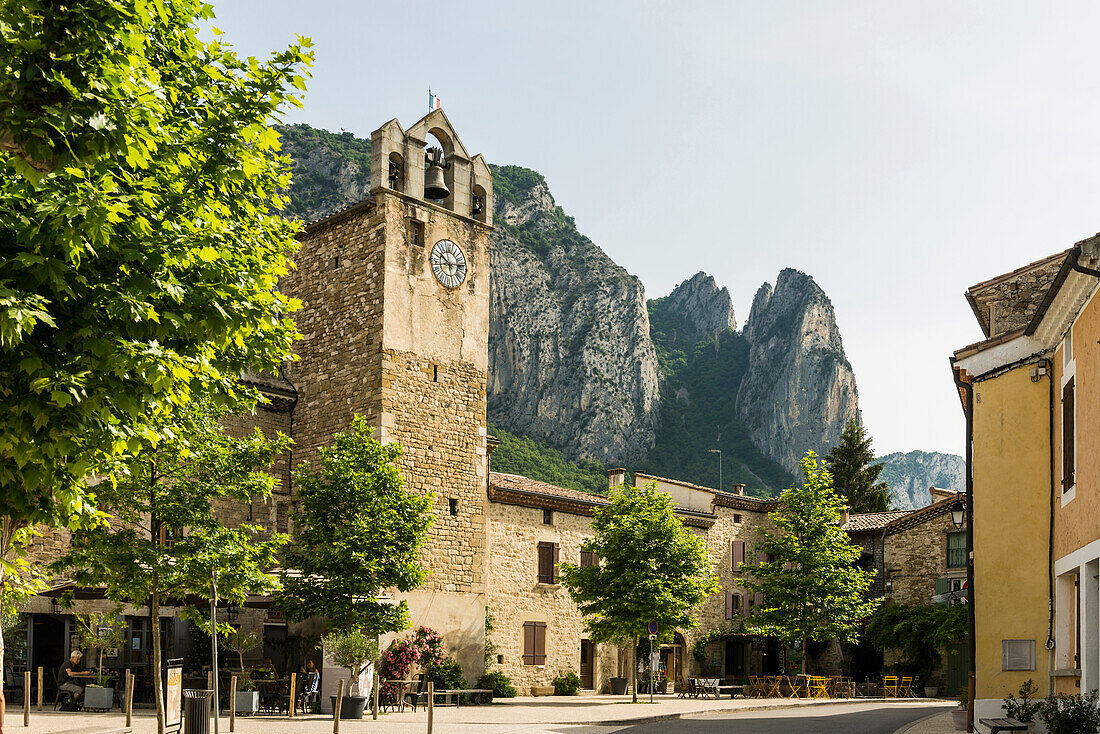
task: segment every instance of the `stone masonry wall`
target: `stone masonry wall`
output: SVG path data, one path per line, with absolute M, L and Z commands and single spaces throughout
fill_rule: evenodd
M 886 574 L 893 586 L 892 594 L 886 596 L 891 602 L 899 604 L 930 604 L 930 598 L 935 592 L 935 581 L 940 578 L 965 578 L 966 567 L 951 569 L 947 568 L 947 533 L 956 531 L 947 512 L 911 529 L 887 536 L 885 543 Z
M 591 517 L 554 510 L 552 526 L 543 524 L 543 509 L 492 502 L 489 506 L 488 541 L 488 607 L 496 617 L 493 639 L 503 657 L 503 663 L 490 665 L 490 669 L 502 671 L 510 676 L 521 695 L 528 695 L 532 686 L 547 686 L 561 671 L 579 672 L 581 640 L 589 637 L 583 628 L 583 620 L 565 588 L 558 584 L 540 584 L 537 579 L 538 567 L 537 543 L 542 542 L 559 543 L 561 562 L 580 564 L 580 543 L 592 536 Z M 523 623 L 530 622 L 546 622 L 546 665 L 539 666 L 523 664 Z M 617 647 L 610 645 L 597 645 L 593 669 L 595 689 L 601 690 L 609 678 L 617 674 Z

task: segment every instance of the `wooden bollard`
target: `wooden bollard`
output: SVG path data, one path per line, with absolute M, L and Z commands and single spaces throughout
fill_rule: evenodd
M 427 733 L 432 734 L 433 728 L 434 706 L 434 683 L 430 681 L 428 683 L 427 719 Z
M 38 680 L 37 703 L 37 710 L 42 712 L 43 708 L 44 686 L 44 668 L 41 666 L 38 667 Z
M 229 716 L 230 720 L 230 725 L 229 732 L 235 732 L 235 723 L 236 711 L 235 698 L 238 680 L 237 674 L 231 675 L 230 684 L 230 693 L 229 697 L 230 707 L 230 712 Z
M 133 700 L 135 680 L 135 676 L 127 669 L 126 674 L 125 710 L 126 718 L 126 727 L 132 727 L 132 718 Z
M 288 707 L 288 717 L 294 719 L 297 699 L 297 692 L 296 688 L 297 676 L 297 672 L 292 672 L 290 676 L 290 687 Z
M 338 684 L 333 714 L 334 719 L 333 728 L 334 734 L 339 734 L 340 717 L 342 706 L 342 702 L 344 687 L 344 681 L 341 679 Z
M 372 720 L 377 720 L 378 716 L 380 679 L 376 669 L 373 674 L 372 705 Z
M 24 727 L 29 727 L 30 710 L 31 702 L 31 673 L 29 670 L 24 672 L 24 692 L 23 713 Z

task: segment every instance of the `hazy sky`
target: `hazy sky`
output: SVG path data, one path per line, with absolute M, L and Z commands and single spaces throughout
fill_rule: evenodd
M 288 119 L 336 131 L 343 128 L 363 137 L 393 116 L 409 125 L 425 113 L 430 84 L 467 147 L 495 163 L 517 163 L 543 172 L 557 201 L 610 257 L 643 280 L 649 298 L 663 295 L 701 269 L 729 288 L 742 324 L 757 288 L 787 266 L 810 273 L 830 297 L 857 379 L 864 418 L 880 453 L 921 449 L 962 453 L 962 419 L 947 363 L 952 350 L 982 338 L 962 293 L 967 286 L 1070 246 L 1100 229 L 1098 145 L 1100 141 L 1099 4 L 1080 2 L 669 2 L 359 2 L 219 0 L 217 24 L 244 54 L 263 54 L 289 43 L 296 33 L 313 38 L 317 57 L 304 107 Z

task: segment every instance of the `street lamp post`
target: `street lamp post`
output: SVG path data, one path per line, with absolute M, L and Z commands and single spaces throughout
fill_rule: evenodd
M 722 479 L 722 451 L 719 449 L 710 449 L 709 453 L 714 453 L 718 454 L 719 464 L 719 479 L 718 488 L 721 492 L 723 486 Z

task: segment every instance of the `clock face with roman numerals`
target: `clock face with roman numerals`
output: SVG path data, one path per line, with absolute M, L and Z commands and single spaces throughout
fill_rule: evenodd
M 467 274 L 467 264 L 463 252 L 455 243 L 447 239 L 443 239 L 434 244 L 430 256 L 430 260 L 433 272 L 437 280 L 447 288 L 456 288 L 462 284 Z

